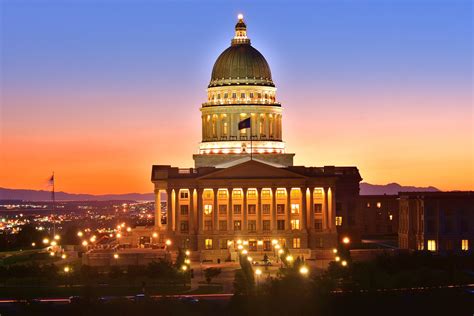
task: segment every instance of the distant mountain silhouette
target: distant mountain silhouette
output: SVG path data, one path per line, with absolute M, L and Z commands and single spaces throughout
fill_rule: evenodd
M 436 192 L 441 190 L 431 186 L 427 187 L 403 186 L 397 183 L 391 183 L 384 185 L 376 185 L 362 182 L 360 185 L 360 195 L 381 195 L 385 194 L 390 195 L 396 195 L 400 192 L 419 192 L 417 191 L 426 192 Z
M 77 194 L 62 192 L 56 192 L 55 195 L 56 200 L 61 201 L 93 201 L 122 200 L 127 200 L 154 201 L 154 193 L 146 193 L 142 194 L 138 193 L 116 194 L 95 195 L 89 194 Z M 399 192 L 409 192 L 418 191 L 435 192 L 440 190 L 432 186 L 426 187 L 402 186 L 396 183 L 392 183 L 385 185 L 377 185 L 366 183 L 360 183 L 360 195 L 381 195 L 385 194 L 390 195 L 395 195 Z M 39 201 L 51 201 L 51 192 L 43 190 L 11 189 L 0 188 L 0 200 L 16 200 Z
M 148 193 L 142 194 L 138 193 L 116 194 L 95 195 L 89 194 L 75 194 L 63 192 L 55 192 L 55 198 L 59 201 L 87 201 L 126 200 L 136 200 L 147 201 L 147 200 L 154 201 L 154 193 Z M 15 189 L 0 188 L 0 200 L 16 200 L 39 201 L 51 201 L 51 191 L 37 190 Z

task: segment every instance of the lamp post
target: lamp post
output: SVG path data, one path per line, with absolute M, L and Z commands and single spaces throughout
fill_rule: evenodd
M 256 278 L 256 283 L 257 291 L 258 293 L 259 285 L 259 278 L 262 273 L 262 272 L 258 267 L 255 272 Z

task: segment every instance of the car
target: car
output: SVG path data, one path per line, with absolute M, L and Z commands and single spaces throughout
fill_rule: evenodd
M 189 296 L 181 296 L 180 298 L 179 296 L 179 301 L 184 303 L 195 304 L 199 302 L 199 299 L 195 298 L 197 297 Z
M 272 265 L 271 261 L 265 261 L 261 260 L 263 261 L 255 261 L 251 262 L 254 264 L 252 265 L 263 266 L 270 266 Z

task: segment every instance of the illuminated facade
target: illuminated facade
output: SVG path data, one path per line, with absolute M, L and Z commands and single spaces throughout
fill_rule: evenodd
M 247 156 L 251 152 L 259 159 L 288 166 L 293 164 L 293 154 L 285 154 L 285 144 L 282 139 L 282 106 L 276 99 L 276 89 L 272 79 L 270 68 L 263 55 L 251 45 L 250 40 L 247 36 L 247 29 L 242 16 L 239 16 L 235 29 L 235 35 L 231 42 L 231 46 L 220 55 L 215 62 L 207 92 L 207 101 L 201 106 L 202 122 L 202 141 L 199 147 L 199 154 L 194 155 L 195 167 L 214 166 Z M 251 118 L 251 128 L 238 130 L 238 123 L 247 118 Z

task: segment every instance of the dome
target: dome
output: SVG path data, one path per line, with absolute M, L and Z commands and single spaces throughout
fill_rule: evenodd
M 264 57 L 258 50 L 251 46 L 250 41 L 246 35 L 246 26 L 242 19 L 240 19 L 236 26 L 236 35 L 232 41 L 232 45 L 223 52 L 217 59 L 213 68 L 209 87 L 223 86 L 228 85 L 251 85 L 274 86 L 269 65 Z

